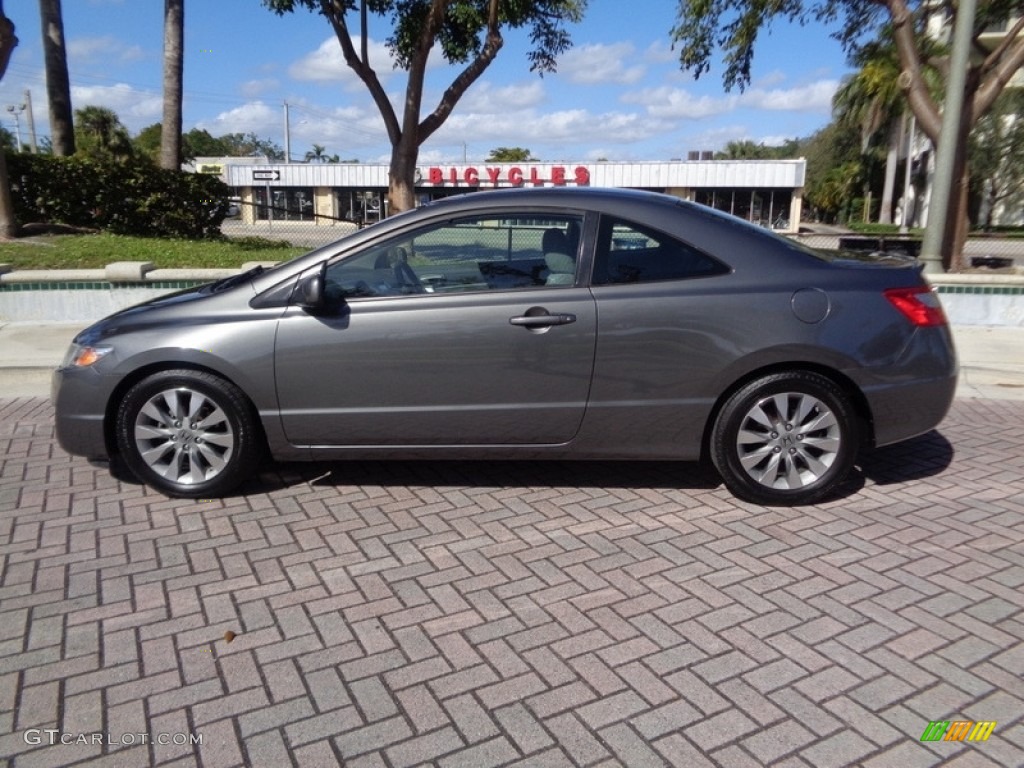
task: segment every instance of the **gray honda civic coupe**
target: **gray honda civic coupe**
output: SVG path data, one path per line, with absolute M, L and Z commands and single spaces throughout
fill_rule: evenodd
M 430 459 L 521 459 L 711 460 L 734 496 L 765 505 L 807 504 L 835 493 L 861 452 L 931 431 L 944 418 L 953 398 L 959 368 L 947 322 L 937 296 L 910 258 L 814 251 L 732 216 L 664 194 L 618 190 L 540 188 L 483 192 L 449 198 L 391 218 L 289 262 L 171 294 L 114 314 L 79 333 L 52 381 L 58 442 L 69 453 L 112 462 L 169 496 L 208 497 L 227 494 L 258 471 L 261 460 Z

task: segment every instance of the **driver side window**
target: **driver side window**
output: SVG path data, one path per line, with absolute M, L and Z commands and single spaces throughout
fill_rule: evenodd
M 336 262 L 327 268 L 327 297 L 350 299 L 428 293 L 484 291 L 571 285 L 575 283 L 583 216 L 538 214 L 512 211 L 448 220 L 373 246 Z
M 409 275 L 409 251 L 407 242 L 391 242 L 383 245 L 379 245 L 341 260 L 329 266 L 326 273 L 327 295 L 333 299 L 404 295 L 419 292 L 415 275 Z

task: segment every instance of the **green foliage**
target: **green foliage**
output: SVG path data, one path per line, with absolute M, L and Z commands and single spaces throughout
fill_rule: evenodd
M 254 156 L 262 155 L 274 160 L 284 160 L 283 150 L 271 140 L 260 138 L 253 133 L 236 133 L 215 137 L 204 129 L 194 128 L 182 135 L 182 154 L 184 160 L 191 161 L 198 157 Z M 161 123 L 155 123 L 142 129 L 131 141 L 136 152 L 158 162 L 161 145 Z
M 134 155 L 133 146 L 128 132 L 114 111 L 108 108 L 95 106 L 87 106 L 75 110 L 75 137 L 76 153 L 98 160 L 124 160 Z
M 850 204 L 861 178 L 859 131 L 854 127 L 840 125 L 834 121 L 803 143 L 803 153 L 807 162 L 805 190 L 805 199 L 810 209 L 806 218 L 816 217 L 828 221 L 836 221 Z
M 7 157 L 16 217 L 20 223 L 43 221 L 102 229 L 119 234 L 204 238 L 220 236 L 219 227 L 227 213 L 229 188 L 215 177 L 160 169 L 147 160 L 138 158 L 120 162 L 77 156 L 67 158 L 41 155 L 11 154 Z
M 516 29 L 529 26 L 532 46 L 527 55 L 531 63 L 531 71 L 554 72 L 557 57 L 572 45 L 564 24 L 580 22 L 588 0 L 500 0 L 498 8 L 498 27 Z M 490 0 L 450 0 L 444 4 L 445 12 L 434 37 L 446 60 L 452 64 L 463 64 L 476 57 L 484 47 L 485 39 L 481 33 L 487 31 Z M 420 46 L 434 0 L 367 0 L 366 5 L 369 12 L 387 19 L 392 31 L 386 42 L 399 67 L 408 70 L 421 52 Z M 348 13 L 358 11 L 360 4 L 354 0 L 335 0 L 331 3 L 323 3 L 319 0 L 262 0 L 265 6 L 280 15 L 303 7 L 314 12 L 330 13 L 339 21 Z
M 132 143 L 136 152 L 141 155 L 147 157 L 151 160 L 157 162 L 159 158 L 161 143 L 162 127 L 161 123 L 154 123 L 144 128 L 132 139 Z
M 259 238 L 200 240 L 171 239 L 98 233 L 81 235 L 38 236 L 0 243 L 0 262 L 11 264 L 14 269 L 78 269 L 99 268 L 116 261 L 151 261 L 157 268 L 238 268 L 248 261 L 285 261 L 309 250 Z
M 538 161 L 538 158 L 533 157 L 531 152 L 528 148 L 514 147 L 500 147 L 492 149 L 487 159 L 488 161 L 497 162 L 533 162 Z
M 681 67 L 698 77 L 710 71 L 713 55 L 720 50 L 724 58 L 723 84 L 727 91 L 737 86 L 741 91 L 750 83 L 753 54 L 758 34 L 770 28 L 774 21 L 783 21 L 804 24 L 811 21 L 838 22 L 836 36 L 848 51 L 854 50 L 859 39 L 866 31 L 876 27 L 886 5 L 875 0 L 727 0 L 683 0 L 679 5 L 678 21 L 671 31 L 673 43 L 679 47 Z
M 1016 88 L 1003 93 L 995 103 L 992 110 L 978 121 L 972 134 L 969 146 L 972 219 L 986 229 L 991 229 L 997 207 L 1003 206 L 1013 210 L 1024 206 L 1024 95 Z
M 724 150 L 715 154 L 715 159 L 726 159 L 730 160 L 745 159 L 764 160 L 787 159 L 794 159 L 802 156 L 802 145 L 800 139 L 787 139 L 782 145 L 774 146 L 768 146 L 763 143 L 758 144 L 751 140 L 733 141 L 728 142 Z

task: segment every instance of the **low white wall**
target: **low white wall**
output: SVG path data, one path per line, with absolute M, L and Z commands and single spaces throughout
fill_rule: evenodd
M 207 270 L 176 271 L 164 270 L 163 274 L 149 273 L 150 283 L 110 283 L 91 275 L 78 277 L 70 270 L 48 279 L 45 272 L 20 272 L 0 275 L 0 322 L 89 323 L 119 310 L 200 282 L 212 280 L 234 272 L 223 270 Z M 929 278 L 937 287 L 950 322 L 956 325 L 1024 327 L 1024 277 L 1009 275 L 938 275 Z

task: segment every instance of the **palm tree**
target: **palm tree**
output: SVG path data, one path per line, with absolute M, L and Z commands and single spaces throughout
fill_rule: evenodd
M 329 162 L 330 158 L 326 153 L 326 146 L 314 143 L 312 151 L 307 151 L 305 155 L 305 162 L 325 163 Z
M 79 146 L 79 151 L 98 159 L 124 159 L 130 156 L 133 150 L 129 133 L 114 111 L 108 108 L 96 106 L 86 106 L 75 111 L 75 119 L 76 135 Z
M 868 156 L 874 138 L 881 133 L 886 139 L 886 163 L 879 223 L 892 224 L 893 194 L 905 119 L 909 111 L 906 95 L 900 85 L 902 68 L 891 28 L 886 26 L 879 38 L 858 48 L 852 57 L 852 63 L 860 69 L 842 84 L 833 99 L 833 108 L 840 122 L 858 126 L 861 132 L 862 155 Z M 930 64 L 942 50 L 934 40 L 925 39 L 919 44 L 926 55 L 921 75 L 930 92 L 937 96 L 941 91 L 941 79 L 938 72 Z
M 879 222 L 887 224 L 892 223 L 892 207 L 899 147 L 901 120 L 905 107 L 905 100 L 898 84 L 900 69 L 893 48 L 876 42 L 861 48 L 855 59 L 862 66 L 857 73 L 845 80 L 833 98 L 833 108 L 840 122 L 858 126 L 861 134 L 861 153 L 865 158 L 869 156 L 873 139 L 881 131 L 887 136 L 886 167 Z
M 51 136 L 54 155 L 69 156 L 75 153 L 75 141 L 69 80 L 66 55 L 61 4 L 61 0 L 40 0 L 40 5 Z
M 184 0 L 165 0 L 164 19 L 164 34 L 163 111 L 160 156 L 160 166 L 165 169 L 180 170 L 182 155 L 183 54 L 184 22 Z
M 12 238 L 16 233 L 17 225 L 14 215 L 13 204 L 6 163 L 4 148 L 0 146 L 0 240 Z M 5 73 L 12 53 L 18 42 L 15 32 L 15 26 L 4 14 L 2 0 L 0 0 L 0 80 Z

